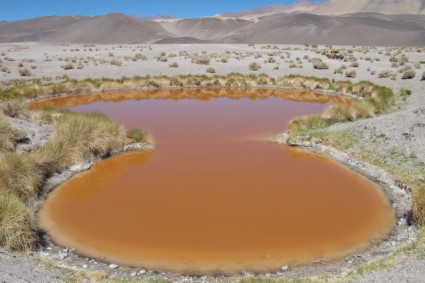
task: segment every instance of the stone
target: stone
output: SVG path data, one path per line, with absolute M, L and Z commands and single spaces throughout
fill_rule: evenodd
M 111 269 L 117 269 L 119 266 L 116 264 L 110 264 L 109 267 Z
M 131 272 L 130 276 L 135 277 L 137 274 L 137 272 Z
M 139 272 L 140 275 L 142 275 L 146 273 L 146 270 L 145 269 L 141 269 Z
M 84 270 L 85 269 L 88 267 L 85 263 L 83 266 Z
M 287 271 L 289 268 L 289 266 L 287 265 L 285 265 L 281 267 L 282 272 L 283 271 Z

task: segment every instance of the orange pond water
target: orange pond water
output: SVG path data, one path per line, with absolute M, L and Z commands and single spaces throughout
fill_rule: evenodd
M 123 92 L 67 97 L 36 103 L 33 107 L 44 105 L 60 106 L 83 112 L 102 111 L 127 127 L 144 127 L 151 131 L 156 139 L 157 149 L 153 152 L 129 153 L 103 161 L 88 171 L 73 178 L 51 193 L 39 214 L 39 224 L 60 245 L 76 248 L 82 254 L 125 265 L 143 267 L 159 271 L 171 271 L 195 274 L 232 273 L 244 270 L 259 272 L 274 270 L 285 264 L 292 265 L 337 257 L 369 247 L 371 241 L 386 236 L 394 222 L 389 204 L 377 186 L 363 177 L 328 159 L 268 142 L 262 138 L 284 131 L 289 120 L 295 116 L 320 111 L 333 100 L 342 100 L 312 93 L 271 90 L 161 90 L 163 91 Z

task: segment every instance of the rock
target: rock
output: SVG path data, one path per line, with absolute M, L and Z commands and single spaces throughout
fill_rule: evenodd
M 287 271 L 289 268 L 289 266 L 287 265 L 285 265 L 281 267 L 282 272 L 283 271 Z
M 117 269 L 119 266 L 116 264 L 110 264 L 109 267 L 111 269 Z
M 85 263 L 83 266 L 84 270 L 85 269 L 88 267 Z
M 131 272 L 130 276 L 135 277 L 137 274 L 137 272 Z
M 142 275 L 146 273 L 146 270 L 145 269 L 141 269 L 139 272 L 140 275 Z

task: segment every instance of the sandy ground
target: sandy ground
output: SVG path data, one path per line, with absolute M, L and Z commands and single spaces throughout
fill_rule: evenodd
M 115 78 L 150 75 L 154 76 L 159 75 L 206 74 L 207 67 L 213 67 L 219 76 L 233 72 L 245 74 L 254 74 L 265 73 L 273 77 L 292 74 L 329 78 L 337 80 L 346 80 L 345 74 L 334 74 L 334 70 L 343 64 L 347 65 L 347 70 L 356 70 L 357 76 L 353 81 L 366 80 L 393 88 L 397 92 L 402 88 L 410 89 L 412 94 L 400 100 L 394 111 L 376 118 L 332 126 L 332 130 L 350 129 L 360 134 L 361 140 L 359 148 L 395 164 L 400 163 L 404 158 L 409 157 L 407 164 L 425 162 L 425 152 L 423 148 L 425 141 L 425 81 L 420 80 L 425 70 L 425 49 L 412 48 L 399 49 L 348 47 L 339 47 L 353 50 L 350 54 L 357 58 L 359 68 L 349 67 L 351 63 L 329 59 L 304 46 L 297 46 L 233 45 L 218 44 L 206 45 L 46 45 L 30 43 L 26 44 L 0 44 L 0 81 L 40 78 L 54 81 L 56 77 L 65 75 L 77 79 L 106 77 Z M 399 259 L 393 268 L 369 273 L 363 277 L 354 279 L 353 282 L 425 282 L 425 260 L 412 256 Z M 10 258 L 0 252 L 0 282 L 25 282 L 25 276 L 33 276 L 31 282 L 46 282 L 55 281 L 56 273 L 39 267 L 38 264 L 24 257 Z M 401 67 L 392 67 L 387 52 L 398 57 L 404 54 L 410 60 L 404 65 L 410 65 L 416 72 L 416 78 L 405 80 L 401 79 L 401 73 L 397 72 Z M 330 66 L 328 70 L 316 70 L 305 56 L 320 58 Z M 211 59 L 209 65 L 192 64 L 192 58 L 205 51 Z M 396 78 L 378 78 L 378 74 L 386 69 L 396 73 Z M 248 66 L 251 62 L 258 62 L 261 66 L 260 71 L 250 71 Z M 27 68 L 33 74 L 27 78 L 19 75 L 19 69 Z M 67 70 L 61 67 L 67 60 L 76 68 Z M 156 60 L 161 52 L 165 52 L 166 62 Z M 16 269 L 12 268 L 18 264 L 25 272 L 21 273 Z M 178 63 L 178 68 L 170 68 L 169 64 L 174 62 Z M 1 66 L 6 67 L 10 73 L 1 71 Z M 303 68 L 289 68 L 292 63 Z M 222 63 L 221 58 L 227 59 L 227 63 Z M 274 63 L 264 63 L 270 59 Z M 326 48 L 319 45 L 319 50 Z

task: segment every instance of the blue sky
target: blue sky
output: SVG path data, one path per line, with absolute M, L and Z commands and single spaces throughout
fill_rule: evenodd
M 213 15 L 219 13 L 239 11 L 260 7 L 276 3 L 285 4 L 294 2 L 294 0 L 205 0 L 201 1 L 191 0 L 9 0 L 2 0 L 0 11 L 0 20 L 5 20 L 10 21 L 35 17 L 53 15 L 101 15 L 113 12 L 118 12 L 130 15 L 147 16 L 162 14 L 167 14 L 179 17 L 196 17 Z

